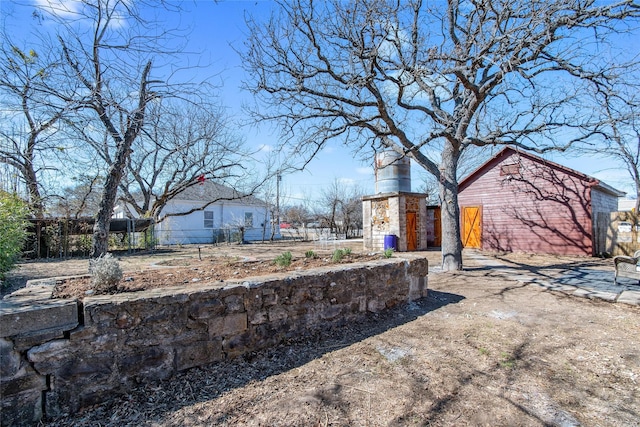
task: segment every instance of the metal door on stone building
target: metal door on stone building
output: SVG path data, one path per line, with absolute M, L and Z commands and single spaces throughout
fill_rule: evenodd
M 407 251 L 413 251 L 417 250 L 418 245 L 417 238 L 417 216 L 415 212 L 406 212 L 406 229 L 407 247 Z

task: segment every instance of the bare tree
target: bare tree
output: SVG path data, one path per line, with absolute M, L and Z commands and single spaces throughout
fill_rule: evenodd
M 43 191 L 39 176 L 46 163 L 42 157 L 64 154 L 63 145 L 55 140 L 56 126 L 60 120 L 74 108 L 72 93 L 64 93 L 55 87 L 59 74 L 58 69 L 62 58 L 56 58 L 50 50 L 43 46 L 39 49 L 22 49 L 12 42 L 7 34 L 3 34 L 0 50 L 0 90 L 3 106 L 0 130 L 0 161 L 14 168 L 26 186 L 32 213 L 38 218 L 42 218 L 44 214 Z
M 312 221 L 313 216 L 309 208 L 305 204 L 299 203 L 299 204 L 287 206 L 283 208 L 281 217 L 284 222 L 289 224 L 299 234 L 301 230 L 306 233 L 301 238 L 307 239 L 306 228 L 306 224 Z
M 245 86 L 256 94 L 263 107 L 250 111 L 257 120 L 274 120 L 282 126 L 285 142 L 308 161 L 330 140 L 339 139 L 358 148 L 383 146 L 408 156 L 437 178 L 442 209 L 443 269 L 462 269 L 462 251 L 458 199 L 458 167 L 460 156 L 468 147 L 507 144 L 542 152 L 551 148 L 560 149 L 588 137 L 592 117 L 580 98 L 586 89 L 607 83 L 607 65 L 592 47 L 606 42 L 607 36 L 638 17 L 640 8 L 630 0 L 606 2 L 563 0 L 491 0 L 438 2 L 362 0 L 346 3 L 339 0 L 316 2 L 295 0 L 279 2 L 281 7 L 267 22 L 248 19 L 249 35 L 242 61 L 250 75 Z M 559 144 L 556 138 L 562 132 L 574 134 Z
M 321 199 L 317 214 L 321 221 L 329 227 L 331 232 L 348 235 L 351 232 L 362 227 L 362 203 L 361 199 L 365 192 L 360 187 L 348 186 L 336 179 L 331 185 L 321 191 Z
M 82 174 L 72 179 L 78 184 L 74 186 L 64 188 L 62 192 L 52 204 L 51 210 L 57 215 L 63 216 L 69 218 L 78 218 L 84 216 L 92 216 L 98 209 L 100 201 L 100 191 L 103 186 L 103 178 L 99 175 L 94 175 Z
M 457 175 L 459 179 L 463 179 L 477 169 L 485 162 L 489 160 L 491 156 L 495 154 L 496 148 L 492 146 L 490 147 L 483 147 L 471 146 L 462 152 L 459 161 Z M 419 183 L 416 190 L 421 193 L 427 194 L 427 204 L 434 205 L 439 205 L 439 184 L 437 178 L 426 170 L 418 176 Z
M 634 186 L 636 199 L 635 211 L 639 213 L 640 205 L 640 99 L 638 81 L 640 74 L 637 69 L 633 74 L 637 78 L 625 78 L 612 80 L 612 84 L 597 91 L 593 92 L 594 106 L 600 117 L 600 125 L 598 129 L 598 135 L 591 141 L 580 145 L 577 151 L 600 157 L 609 157 L 625 168 L 632 180 Z M 623 74 L 631 74 L 628 69 L 623 69 Z
M 84 0 L 71 3 L 44 3 L 39 10 L 44 19 L 52 19 L 56 24 L 55 35 L 62 50 L 67 80 L 61 84 L 79 84 L 83 89 L 77 99 L 82 111 L 74 119 L 76 123 L 83 122 L 97 126 L 86 130 L 101 135 L 106 132 L 109 138 L 105 143 L 110 144 L 113 148 L 93 231 L 92 257 L 98 257 L 107 251 L 109 225 L 117 197 L 117 193 L 137 140 L 144 126 L 150 104 L 161 99 L 176 98 L 188 92 L 193 97 L 197 95 L 196 84 L 177 84 L 172 80 L 181 67 L 175 65 L 179 59 L 186 63 L 181 55 L 184 34 L 179 34 L 177 29 L 166 30 L 162 23 L 147 20 L 140 11 L 153 12 L 159 7 L 174 7 L 172 3 L 165 2 L 148 4 L 143 1 L 131 2 L 127 0 Z
M 212 102 L 216 97 L 212 91 L 208 97 L 204 92 L 207 85 L 202 85 L 200 95 L 208 100 L 197 104 L 188 100 L 156 100 L 148 106 L 146 119 L 139 136 L 132 145 L 132 152 L 119 186 L 120 200 L 132 216 L 151 217 L 160 223 L 166 214 L 163 210 L 167 203 L 188 188 L 209 180 L 219 183 L 237 181 L 247 176 L 245 167 L 251 154 L 245 149 L 243 140 L 231 131 L 232 127 L 221 107 Z M 92 127 L 82 122 L 76 130 L 94 149 L 106 164 L 112 164 L 115 148 L 103 134 L 101 139 L 96 139 L 96 134 L 83 130 Z M 202 209 L 211 204 L 211 200 L 202 200 Z

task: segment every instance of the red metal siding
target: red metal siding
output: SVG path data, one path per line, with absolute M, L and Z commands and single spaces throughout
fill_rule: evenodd
M 584 178 L 514 152 L 508 155 L 498 157 L 460 191 L 459 202 L 462 211 L 465 206 L 482 206 L 482 248 L 486 250 L 517 251 L 540 253 L 575 255 L 592 255 L 591 187 Z

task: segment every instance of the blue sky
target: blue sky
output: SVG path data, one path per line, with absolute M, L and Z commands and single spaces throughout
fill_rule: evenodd
M 201 0 L 193 2 L 186 2 L 184 6 L 188 11 L 179 17 L 180 25 L 192 27 L 192 31 L 187 41 L 189 50 L 203 52 L 203 61 L 212 64 L 210 74 L 217 74 L 224 84 L 221 90 L 221 98 L 231 114 L 240 120 L 244 117 L 241 107 L 244 102 L 251 102 L 250 95 L 240 90 L 243 74 L 240 59 L 234 49 L 242 48 L 245 29 L 244 18 L 246 13 L 259 17 L 267 17 L 272 6 L 269 1 L 223 1 L 217 2 Z M 321 191 L 337 180 L 346 185 L 358 185 L 368 194 L 374 193 L 372 159 L 364 163 L 346 147 L 334 142 L 322 151 L 308 166 L 305 171 L 283 176 L 282 188 L 286 203 L 295 204 L 317 199 Z M 629 192 L 633 190 L 628 173 L 621 166 L 605 160 L 556 154 L 545 156 L 553 161 L 595 177 L 618 189 Z M 31 15 L 34 2 L 27 0 L 17 3 L 0 0 L 0 13 L 5 16 L 9 13 L 11 17 L 5 24 L 19 35 L 28 36 L 28 32 L 35 24 Z M 277 134 L 270 125 L 257 128 L 238 128 L 248 145 L 256 150 L 273 148 L 279 143 Z M 413 190 L 418 188 L 421 170 L 413 168 Z
M 244 17 L 247 12 L 258 17 L 267 17 L 272 6 L 269 1 L 225 1 L 217 2 L 201 0 L 193 2 L 185 2 L 184 6 L 189 12 L 169 18 L 179 20 L 178 26 L 191 28 L 187 42 L 189 51 L 202 52 L 202 62 L 211 64 L 210 70 L 200 70 L 208 75 L 215 75 L 223 84 L 220 91 L 222 102 L 234 118 L 240 121 L 245 117 L 242 108 L 243 102 L 251 102 L 251 96 L 239 90 L 243 75 L 240 58 L 234 49 L 241 48 L 245 30 Z M 364 188 L 367 193 L 373 193 L 373 167 L 356 160 L 350 150 L 337 144 L 333 144 L 325 149 L 308 165 L 307 170 L 283 176 L 281 189 L 285 199 L 285 203 L 298 204 L 310 199 L 317 199 L 322 189 L 327 187 L 337 180 L 348 185 L 358 185 Z M 29 40 L 31 31 L 35 30 L 37 23 L 32 16 L 34 1 L 9 2 L 5 0 L 0 0 L 0 12 L 3 24 L 10 28 L 15 40 Z M 270 125 L 257 128 L 243 127 L 238 130 L 252 149 L 266 151 L 275 147 L 278 143 L 278 133 Z M 65 5 L 69 7 L 71 3 L 67 1 Z
M 208 50 L 212 55 L 211 59 L 216 67 L 220 67 L 224 81 L 223 98 L 225 105 L 239 117 L 243 117 L 242 104 L 252 102 L 251 96 L 239 90 L 242 82 L 243 72 L 240 59 L 235 50 L 242 48 L 246 28 L 244 18 L 247 13 L 257 17 L 267 18 L 273 5 L 267 1 L 223 1 L 216 3 L 208 1 L 197 1 L 194 6 L 192 46 L 197 50 Z M 296 204 L 320 197 L 320 192 L 337 180 L 345 185 L 356 185 L 362 187 L 368 195 L 374 192 L 373 159 L 367 164 L 358 160 L 349 148 L 342 146 L 338 143 L 333 143 L 320 153 L 308 166 L 306 170 L 283 176 L 281 189 L 285 197 L 285 203 Z M 270 124 L 257 128 L 244 128 L 243 133 L 250 145 L 256 148 L 264 147 L 265 151 L 278 145 L 278 134 Z

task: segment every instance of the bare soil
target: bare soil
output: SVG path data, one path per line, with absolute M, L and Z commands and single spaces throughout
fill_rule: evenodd
M 640 309 L 634 306 L 580 298 L 553 292 L 516 280 L 465 256 L 465 271 L 453 273 L 430 272 L 428 298 L 336 328 L 311 332 L 305 337 L 266 351 L 183 372 L 169 381 L 138 386 L 121 398 L 90 408 L 75 416 L 43 423 L 48 426 L 238 426 L 640 426 Z M 515 272 L 548 276 L 547 269 L 571 271 L 577 267 L 611 268 L 611 260 L 573 257 L 555 257 L 517 254 L 493 255 Z M 225 250 L 228 256 L 268 260 L 282 253 L 284 246 L 249 245 Z M 26 263 L 18 271 L 24 277 L 41 268 L 52 274 L 61 263 Z M 132 270 L 149 268 L 148 260 L 135 262 L 124 256 L 122 263 Z M 192 247 L 190 253 L 155 254 L 166 259 L 198 258 Z M 441 253 L 429 251 L 421 253 L 437 266 Z M 296 245 L 290 248 L 295 257 L 309 248 Z M 72 266 L 62 267 L 68 273 Z
M 147 251 L 130 254 L 124 253 L 116 255 L 125 274 L 117 287 L 106 292 L 93 291 L 89 271 L 89 260 L 76 258 L 64 260 L 56 259 L 30 261 L 19 264 L 17 268 L 7 275 L 7 284 L 3 290 L 3 295 L 14 291 L 26 285 L 27 280 L 45 278 L 56 278 L 54 298 L 79 298 L 100 293 L 115 293 L 132 292 L 194 283 L 208 282 L 219 283 L 222 287 L 227 280 L 238 280 L 249 277 L 303 270 L 317 267 L 367 261 L 384 258 L 381 253 L 362 253 L 362 244 L 345 242 L 327 247 L 317 247 L 308 243 L 287 243 L 277 242 L 265 244 L 208 246 L 195 246 L 176 248 L 164 248 L 154 251 Z M 292 260 L 291 265 L 279 265 L 274 260 L 285 252 L 291 252 Z M 343 256 L 334 259 L 334 252 L 338 249 L 343 250 Z M 309 251 L 314 252 L 310 257 Z
M 110 294 L 139 291 L 181 285 L 195 284 L 205 282 L 224 286 L 228 280 L 238 280 L 256 276 L 260 276 L 297 271 L 318 267 L 368 261 L 383 258 L 380 254 L 373 255 L 349 253 L 335 259 L 330 255 L 322 257 L 316 255 L 293 259 L 289 265 L 281 265 L 272 260 L 243 259 L 236 257 L 205 257 L 175 260 L 171 260 L 155 265 L 150 269 L 128 272 L 114 289 L 102 292 L 96 292 L 90 277 L 86 276 L 59 280 L 55 287 L 54 298 L 74 298 L 83 299 L 86 295 Z

